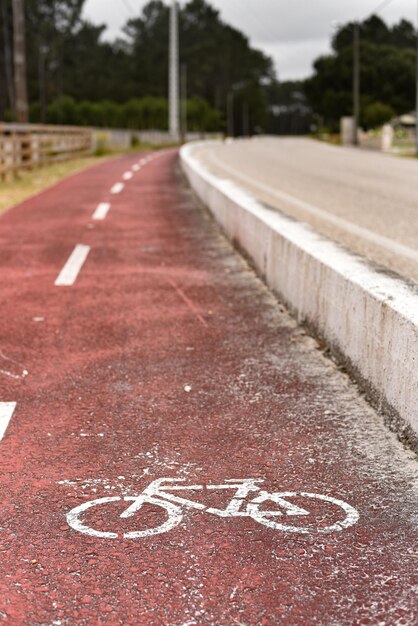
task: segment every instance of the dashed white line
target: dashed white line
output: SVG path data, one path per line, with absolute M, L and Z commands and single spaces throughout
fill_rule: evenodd
M 121 192 L 124 188 L 124 184 L 120 182 L 118 182 L 112 186 L 111 190 L 110 190 L 112 194 L 117 194 Z
M 111 206 L 110 203 L 100 203 L 93 214 L 92 218 L 95 220 L 104 220 L 106 217 L 109 210 Z
M 134 172 L 138 172 L 141 168 L 139 164 L 134 164 L 136 165 L 133 165 L 132 169 Z
M 0 441 L 1 441 L 5 433 L 11 418 L 13 414 L 16 407 L 16 402 L 0 402 Z
M 123 174 L 122 178 L 127 181 L 128 180 L 129 180 L 133 177 L 133 173 L 129 171 L 128 171 Z
M 60 273 L 55 282 L 55 286 L 72 286 L 75 282 L 82 267 L 90 251 L 91 247 L 81 244 L 77 244 Z

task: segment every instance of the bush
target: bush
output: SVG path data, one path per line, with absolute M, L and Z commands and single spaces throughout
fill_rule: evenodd
M 78 121 L 77 108 L 77 104 L 75 100 L 68 96 L 62 96 L 47 107 L 47 123 L 67 125 L 77 125 Z
M 136 130 L 168 130 L 168 100 L 163 98 L 147 97 L 139 99 L 132 99 L 123 104 L 107 100 L 98 102 L 82 101 L 78 102 L 68 96 L 62 96 L 50 104 L 47 108 L 47 123 L 54 124 L 84 126 L 90 126 L 102 128 L 116 128 Z M 221 113 L 210 106 L 204 99 L 196 97 L 187 101 L 187 120 L 188 130 L 198 132 L 214 132 L 219 131 L 221 124 Z M 33 103 L 30 109 L 31 121 L 35 122 L 39 121 L 39 104 Z
M 96 140 L 96 147 L 94 153 L 94 155 L 98 157 L 106 155 L 109 151 L 107 143 L 107 139 L 106 134 L 99 134 Z
M 391 106 L 384 104 L 380 102 L 373 102 L 367 106 L 364 110 L 362 117 L 362 122 L 366 129 L 370 129 L 377 128 L 382 126 L 389 121 L 395 116 L 395 113 Z
M 220 112 L 210 106 L 206 101 L 199 97 L 195 97 L 187 101 L 187 126 L 189 131 L 194 132 L 214 132 L 219 131 L 221 124 L 221 116 Z

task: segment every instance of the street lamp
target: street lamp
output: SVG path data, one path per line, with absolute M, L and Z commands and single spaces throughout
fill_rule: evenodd
M 178 24 L 178 8 L 176 0 L 172 0 L 170 15 L 170 31 L 169 54 L 169 130 L 170 134 L 175 141 L 178 141 L 180 128 L 179 101 L 180 97 L 179 90 L 179 47 Z

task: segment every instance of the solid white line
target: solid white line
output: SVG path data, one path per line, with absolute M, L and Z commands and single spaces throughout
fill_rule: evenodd
M 100 203 L 93 214 L 92 218 L 95 220 L 104 220 L 106 217 L 109 210 L 111 206 L 109 203 Z
M 83 265 L 90 251 L 91 247 L 81 244 L 77 244 L 60 273 L 55 282 L 55 286 L 70 286 L 74 284 Z
M 110 190 L 112 194 L 117 194 L 121 192 L 124 188 L 124 184 L 120 182 L 118 182 L 112 186 L 111 190 Z
M 124 173 L 122 177 L 125 180 L 129 180 L 133 177 L 133 173 L 129 171 L 128 171 Z
M 371 242 L 376 245 L 402 256 L 418 262 L 418 252 L 413 249 L 406 246 L 384 236 L 334 215 L 322 209 L 295 197 L 285 192 L 278 190 L 245 175 L 238 171 L 234 168 L 223 163 L 220 159 L 209 153 L 209 159 L 216 165 L 225 171 L 244 182 L 252 185 L 260 190 L 272 195 L 282 201 L 287 202 L 304 211 L 356 236 L 360 237 Z
M 16 407 L 16 402 L 0 402 L 0 441 L 1 441 L 5 433 L 11 418 L 13 414 Z

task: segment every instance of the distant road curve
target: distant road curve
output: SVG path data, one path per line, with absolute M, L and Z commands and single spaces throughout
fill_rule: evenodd
M 263 202 L 313 226 L 316 230 L 375 262 L 399 273 L 405 277 L 418 281 L 418 161 L 354 149 L 342 148 L 307 139 L 266 137 L 210 145 L 200 148 L 195 154 L 214 174 L 234 181 Z

